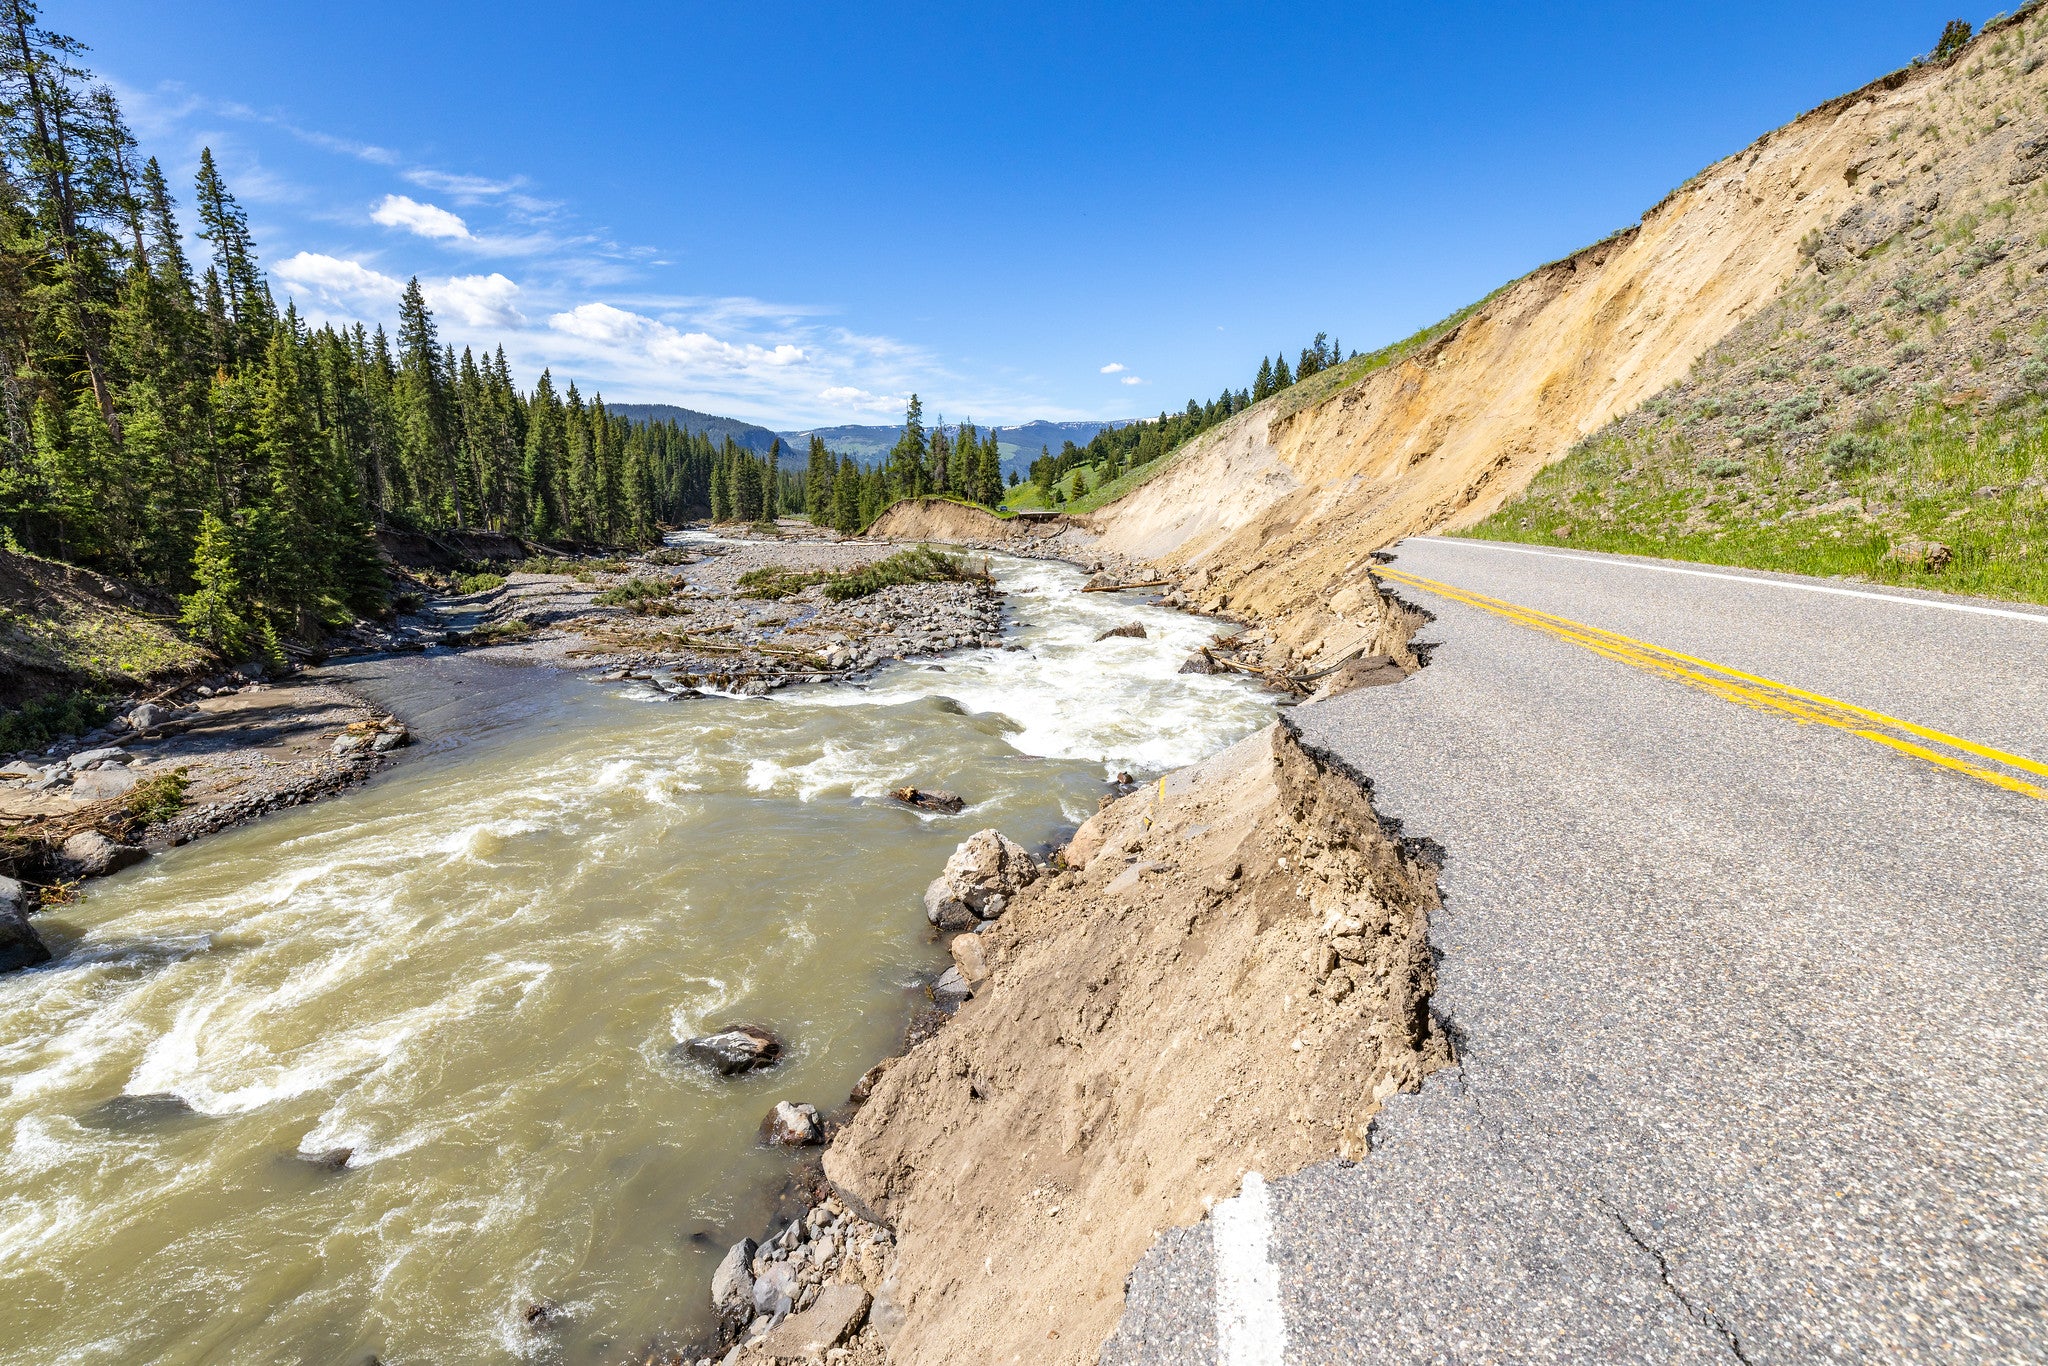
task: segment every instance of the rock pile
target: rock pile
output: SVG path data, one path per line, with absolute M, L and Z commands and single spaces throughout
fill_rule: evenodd
M 861 1331 L 864 1319 L 870 1323 L 867 1333 L 882 1335 L 891 1326 L 895 1310 L 884 1295 L 895 1236 L 887 1229 L 858 1218 L 836 1198 L 828 1198 L 760 1245 L 748 1238 L 732 1245 L 711 1279 L 711 1298 L 727 1340 L 738 1338 L 748 1350 L 738 1359 L 754 1361 L 788 1357 L 816 1357 Z

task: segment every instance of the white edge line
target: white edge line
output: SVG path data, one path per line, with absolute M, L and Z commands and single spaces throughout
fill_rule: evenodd
M 1240 1195 L 1214 1205 L 1210 1218 L 1215 1264 L 1215 1304 L 1219 1366 L 1285 1366 L 1287 1334 L 1276 1269 L 1270 1260 L 1271 1212 L 1268 1186 L 1260 1173 L 1251 1170 L 1244 1175 Z
M 1407 539 L 1442 545 L 1451 545 L 1616 566 L 1880 601 L 1914 606 L 2015 619 L 2048 626 L 2048 615 L 1977 605 L 1911 597 L 1811 583 L 1775 579 L 1643 562 L 1632 557 L 1571 553 L 1452 537 L 1420 536 Z

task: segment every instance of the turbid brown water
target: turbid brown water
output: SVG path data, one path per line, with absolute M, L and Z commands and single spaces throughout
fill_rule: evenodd
M 833 1107 L 870 1063 L 894 1049 L 921 983 L 945 961 L 918 907 L 920 892 L 958 840 L 986 825 L 1041 845 L 1093 810 L 1108 772 L 1154 772 L 1197 758 L 1261 724 L 1267 707 L 1242 683 L 1173 672 L 1211 624 L 1076 590 L 1081 576 L 1056 565 L 998 561 L 1020 651 L 990 650 L 891 669 L 866 689 L 818 686 L 759 699 L 657 700 L 652 691 L 448 654 L 358 665 L 353 681 L 414 718 L 424 751 L 370 787 L 164 855 L 40 920 L 58 961 L 0 984 L 0 1361 L 162 1363 L 623 1361 L 661 1335 L 684 1341 L 708 1328 L 707 1276 L 727 1241 L 762 1230 L 790 1162 L 757 1142 L 758 1120 L 780 1098 Z M 771 1025 L 789 1044 L 783 1063 L 767 1073 L 721 1079 L 670 1056 L 679 1039 L 735 1020 Z M 903 783 L 957 789 L 971 804 L 959 817 L 920 816 L 886 799 Z M 1096 632 L 1136 617 L 1151 635 L 1094 642 Z M 525 1321 L 538 1304 L 558 1311 L 540 1330 Z M 309 1160 L 348 1149 L 345 1166 Z

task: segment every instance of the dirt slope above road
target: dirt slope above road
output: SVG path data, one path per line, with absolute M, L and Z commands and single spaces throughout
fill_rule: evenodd
M 1700 173 L 1644 215 L 1639 224 L 1509 285 L 1453 327 L 1376 370 L 1361 360 L 1311 377 L 1190 443 L 1160 475 L 1092 517 L 1105 550 L 1175 570 L 1201 603 L 1270 620 L 1284 643 L 1298 648 L 1330 633 L 1321 606 L 1331 591 L 1357 578 L 1368 553 L 1416 531 L 1469 525 L 1487 515 L 1581 439 L 1678 380 L 1735 325 L 1775 299 L 1810 262 L 1825 229 L 1854 204 L 1905 222 L 1944 162 L 1971 139 L 2018 141 L 2046 130 L 2032 114 L 2015 124 L 1967 89 L 1987 60 L 2017 61 L 2023 26 L 1980 37 L 1953 65 L 1905 70 L 1813 111 Z

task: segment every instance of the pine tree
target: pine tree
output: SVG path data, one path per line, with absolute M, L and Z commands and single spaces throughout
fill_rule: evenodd
M 1263 358 L 1251 392 L 1253 402 L 1260 401 L 1271 395 L 1275 390 L 1273 367 L 1270 358 Z
M 1292 386 L 1295 382 L 1294 377 L 1289 373 L 1284 354 L 1277 358 L 1273 368 L 1272 379 L 1273 392 L 1278 392 Z
M 243 595 L 235 560 L 235 546 L 229 527 L 210 510 L 201 517 L 191 570 L 195 591 L 181 599 L 180 624 L 193 638 L 232 658 L 250 643 L 250 627 L 241 610 Z
M 201 237 L 213 245 L 215 285 L 220 294 L 227 326 L 222 364 L 229 364 L 258 357 L 269 332 L 273 310 L 268 290 L 261 278 L 245 215 L 219 175 L 209 146 L 202 149 L 196 194 Z

